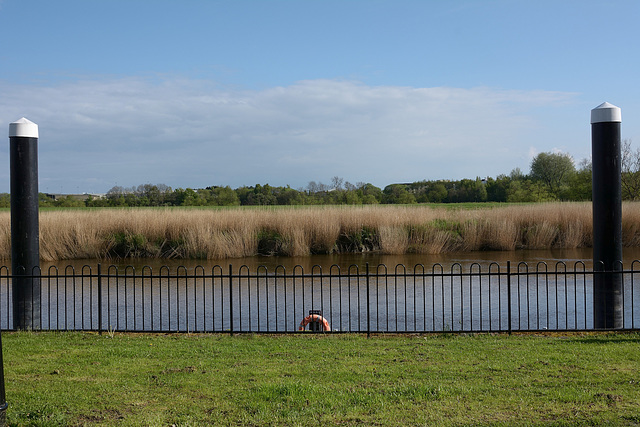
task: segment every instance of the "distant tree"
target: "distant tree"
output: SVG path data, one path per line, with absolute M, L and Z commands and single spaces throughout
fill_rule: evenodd
M 85 206 L 85 202 L 83 200 L 77 199 L 70 195 L 65 196 L 67 197 L 62 197 L 54 202 L 53 205 L 57 207 L 83 207 Z
M 412 194 L 415 198 L 417 203 L 424 203 L 429 202 L 429 199 L 427 193 L 434 182 L 425 180 L 421 180 L 413 183 L 404 184 L 408 192 Z
M 171 197 L 166 198 L 166 201 L 170 201 L 171 204 L 177 206 L 197 206 L 205 204 L 198 192 L 190 188 L 183 189 L 179 188 L 174 190 Z
M 108 190 L 105 197 L 110 198 L 116 198 L 124 194 L 125 192 L 124 188 L 121 186 L 115 186 Z
M 236 189 L 235 192 L 239 200 L 241 205 L 248 205 L 248 201 L 249 195 L 253 193 L 253 187 L 251 187 L 244 186 Z
M 480 178 L 476 178 L 476 180 L 467 179 L 463 179 L 457 182 L 448 192 L 447 201 L 457 203 L 466 202 L 484 202 L 487 198 L 487 192 L 484 184 Z
M 515 180 L 510 183 L 508 192 L 507 201 L 511 203 L 518 202 L 542 202 L 554 200 L 556 197 L 548 191 L 548 188 L 541 181 L 533 181 L 529 179 L 523 180 Z
M 469 179 L 467 180 L 462 180 L 461 183 L 464 183 L 464 187 L 466 188 L 468 197 L 468 201 L 473 202 L 486 202 L 487 198 L 486 184 L 480 177 L 476 177 L 475 181 Z
M 445 186 L 442 182 L 436 182 L 430 186 L 427 191 L 426 195 L 429 202 L 436 203 L 441 203 L 445 201 L 448 194 L 447 190 Z
M 353 191 L 357 190 L 358 187 L 357 186 L 353 184 L 348 181 L 347 180 L 344 184 L 344 188 L 349 191 Z
M 288 187 L 277 187 L 275 194 L 278 205 L 300 205 L 305 203 L 304 199 L 303 194 L 298 191 L 287 186 Z
M 622 173 L 621 177 L 622 197 L 627 200 L 636 200 L 640 199 L 640 149 L 633 150 L 631 146 L 631 139 L 624 139 L 621 149 L 621 156 L 622 154 L 621 165 Z
M 54 206 L 54 201 L 53 197 L 48 195 L 44 193 L 38 193 L 38 203 L 40 207 L 47 207 Z
M 491 178 L 488 178 L 486 183 L 487 199 L 488 201 L 497 202 L 506 202 L 508 198 L 510 185 L 513 180 L 510 176 L 502 175 L 498 175 L 495 179 Z
M 530 178 L 535 181 L 540 182 L 548 189 L 549 193 L 553 194 L 556 198 L 560 197 L 561 193 L 571 180 L 572 176 L 575 172 L 575 167 L 572 157 L 567 153 L 558 153 L 544 152 L 539 154 L 532 160 L 531 167 Z
M 236 192 L 228 186 L 224 187 L 217 187 L 211 190 L 211 197 L 214 201 L 215 205 L 222 206 L 236 206 L 240 204 L 240 201 Z
M 521 169 L 518 167 L 516 167 L 510 172 L 509 177 L 513 180 L 520 180 L 525 179 L 525 176 Z
M 331 180 L 331 188 L 337 190 L 341 190 L 343 185 L 343 178 L 337 176 L 333 176 Z
M 257 183 L 252 192 L 247 195 L 247 205 L 277 205 L 277 199 L 273 193 L 272 188 L 269 184 L 261 185 Z
M 588 201 L 592 200 L 592 162 L 588 159 L 583 159 L 580 163 L 578 170 L 573 175 L 569 183 L 568 189 L 565 192 L 563 198 L 575 201 Z
M 319 187 L 317 183 L 314 181 L 310 181 L 307 186 L 307 190 L 310 194 L 315 193 L 319 191 Z
M 161 206 L 165 204 L 165 199 L 171 192 L 171 188 L 163 184 L 144 184 L 138 186 L 133 192 L 138 199 L 138 204 L 141 206 Z
M 90 195 L 85 199 L 84 203 L 86 207 L 108 207 L 112 206 L 109 200 L 105 197 L 94 197 Z
M 364 183 L 360 182 L 356 184 L 356 185 L 361 196 L 362 202 L 364 204 L 377 204 L 381 202 L 383 195 L 382 190 L 374 185 L 370 183 Z
M 343 191 L 343 198 L 342 203 L 347 204 L 354 205 L 358 205 L 363 203 L 363 200 L 360 192 L 353 185 L 354 189 L 348 190 Z
M 114 186 L 106 193 L 105 198 L 108 202 L 110 206 L 126 206 L 125 194 L 126 193 L 124 188 L 120 186 Z
M 416 203 L 415 196 L 408 191 L 405 185 L 401 184 L 391 184 L 386 187 L 383 191 L 382 203 L 391 204 L 411 204 Z

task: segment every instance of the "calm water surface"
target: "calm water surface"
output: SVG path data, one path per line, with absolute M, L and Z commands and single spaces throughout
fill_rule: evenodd
M 203 260 L 181 259 L 176 260 L 158 259 L 123 259 L 101 260 L 90 259 L 82 260 L 64 260 L 56 262 L 43 262 L 41 266 L 44 272 L 50 265 L 62 270 L 69 265 L 79 270 L 86 265 L 94 267 L 99 262 L 105 267 L 111 265 L 121 268 L 132 266 L 137 269 L 148 266 L 155 270 L 167 265 L 172 271 L 181 265 L 190 271 L 199 265 L 208 270 L 215 266 L 221 266 L 226 272 L 231 264 L 235 272 L 240 266 L 247 266 L 251 272 L 262 266 L 273 272 L 277 266 L 282 266 L 289 272 L 299 265 L 306 272 L 319 267 L 326 271 L 335 265 L 345 271 L 352 266 L 364 269 L 367 262 L 372 269 L 382 263 L 391 269 L 400 263 L 410 269 L 421 264 L 428 268 L 439 263 L 447 271 L 453 264 L 460 264 L 465 271 L 473 264 L 478 264 L 484 268 L 494 262 L 504 267 L 509 260 L 513 268 L 519 263 L 524 262 L 533 268 L 539 263 L 546 263 L 550 267 L 555 267 L 557 262 L 563 262 L 571 269 L 576 262 L 583 261 L 589 270 L 592 265 L 592 248 L 575 249 L 496 251 L 456 252 L 433 255 L 423 254 L 385 255 L 373 253 L 355 254 L 314 255 L 303 257 L 266 257 L 262 256 L 216 260 Z M 626 268 L 632 261 L 640 259 L 640 248 L 635 247 L 623 249 L 623 261 Z

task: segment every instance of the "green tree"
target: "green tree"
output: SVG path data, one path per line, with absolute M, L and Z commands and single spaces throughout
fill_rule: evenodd
M 495 179 L 491 178 L 491 177 L 487 179 L 486 187 L 487 195 L 487 200 L 494 202 L 506 202 L 508 198 L 509 188 L 512 181 L 513 181 L 511 177 L 504 175 L 498 175 Z
M 383 191 L 382 203 L 393 204 L 411 204 L 416 203 L 415 196 L 409 192 L 404 184 L 391 184 L 386 187 Z
M 127 190 L 121 186 L 114 186 L 107 192 L 105 197 L 108 201 L 110 206 L 127 206 L 125 198 L 125 194 L 127 193 Z
M 360 182 L 356 184 L 359 193 L 360 191 L 363 204 L 377 204 L 381 202 L 383 195 L 382 190 L 378 187 L 370 183 Z
M 66 196 L 56 200 L 53 205 L 57 207 L 83 207 L 85 206 L 85 202 L 83 200 L 77 199 L 70 195 Z
M 183 189 L 179 188 L 175 190 L 170 198 L 172 204 L 178 206 L 199 206 L 204 204 L 198 192 L 190 188 Z
M 447 189 L 442 182 L 436 182 L 430 185 L 426 193 L 427 201 L 434 203 L 441 203 L 445 201 L 447 197 L 448 193 Z
M 217 206 L 236 206 L 240 204 L 240 201 L 238 197 L 237 193 L 228 186 L 223 187 L 216 187 L 211 190 L 211 196 Z
M 258 184 L 253 188 L 253 192 L 249 192 L 247 195 L 246 204 L 249 205 L 277 205 L 277 199 L 273 192 L 273 188 L 268 184 L 263 185 Z
M 569 184 L 569 188 L 564 194 L 563 198 L 576 201 L 588 201 L 592 200 L 592 164 L 590 160 L 585 159 L 581 161 L 579 169 L 573 175 Z
M 467 179 L 463 179 L 457 182 L 455 182 L 448 192 L 447 201 L 455 203 L 468 202 L 483 202 L 487 200 L 487 192 L 484 184 L 480 178 L 476 178 L 475 180 Z
M 94 198 L 94 197 L 90 195 L 84 202 L 87 207 L 108 207 L 112 206 L 110 202 L 110 200 L 105 197 L 100 197 Z
M 622 171 L 621 180 L 622 197 L 626 200 L 636 200 L 640 199 L 640 149 L 633 150 L 631 146 L 631 140 L 625 139 L 623 142 L 621 151 L 622 156 L 621 167 Z
M 165 197 L 172 193 L 171 188 L 163 184 L 159 184 L 155 185 L 151 184 L 144 184 L 138 186 L 133 192 L 138 199 L 138 204 L 142 206 L 161 206 L 165 204 Z
M 545 152 L 537 155 L 532 161 L 531 165 L 530 178 L 534 181 L 540 182 L 546 187 L 549 192 L 557 198 L 561 198 L 561 192 L 565 190 L 575 173 L 575 167 L 572 157 L 567 153 L 557 153 Z
M 540 202 L 551 201 L 555 199 L 555 196 L 549 192 L 547 188 L 542 182 L 527 179 L 525 180 L 515 180 L 510 183 L 508 192 L 507 201 L 512 203 L 517 202 Z
M 44 193 L 38 193 L 38 203 L 40 207 L 49 207 L 54 206 L 54 201 L 53 196 L 50 196 Z

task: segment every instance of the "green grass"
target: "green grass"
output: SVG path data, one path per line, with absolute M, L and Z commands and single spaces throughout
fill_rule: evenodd
M 640 334 L 571 335 L 566 337 L 485 335 L 465 336 L 393 336 L 327 335 L 272 336 L 256 335 L 153 335 L 70 333 L 3 333 L 5 377 L 9 425 L 302 425 L 640 425 Z

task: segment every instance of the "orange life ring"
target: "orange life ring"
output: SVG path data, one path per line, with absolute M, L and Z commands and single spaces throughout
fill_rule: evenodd
M 301 331 L 305 330 L 306 325 L 307 325 L 312 322 L 317 322 L 322 324 L 323 331 L 331 331 L 330 325 L 329 324 L 327 320 L 321 316 L 317 314 L 311 314 L 303 319 L 300 324 L 298 330 Z

